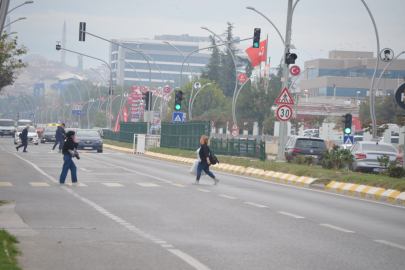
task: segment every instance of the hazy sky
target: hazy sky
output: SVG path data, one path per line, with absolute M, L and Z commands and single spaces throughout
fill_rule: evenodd
M 34 0 L 33 4 L 25 5 L 10 13 L 11 21 L 23 16 L 28 19 L 12 24 L 12 31 L 18 31 L 19 42 L 26 45 L 30 50 L 28 54 L 36 52 L 50 60 L 60 60 L 60 53 L 55 50 L 56 41 L 61 41 L 64 19 L 67 25 L 67 49 L 84 53 L 108 61 L 109 43 L 86 35 L 86 42 L 78 42 L 79 21 L 87 22 L 87 31 L 105 38 L 152 38 L 156 35 L 169 34 L 179 35 L 186 34 L 197 36 L 208 36 L 208 32 L 200 28 L 204 26 L 220 34 L 226 29 L 227 21 L 234 23 L 234 35 L 243 38 L 252 37 L 254 27 L 262 28 L 262 40 L 268 33 L 269 37 L 268 56 L 271 56 L 272 67 L 277 65 L 283 54 L 282 42 L 274 28 L 261 16 L 245 7 L 252 6 L 264 14 L 277 26 L 284 38 L 286 23 L 287 0 L 198 0 L 150 0 L 146 1 L 132 0 Z M 297 64 L 303 67 L 304 61 L 319 58 L 327 58 L 329 50 L 355 50 L 376 52 L 376 39 L 372 22 L 361 0 L 300 0 L 294 12 L 292 31 L 292 43 L 298 49 L 293 51 L 298 54 Z M 381 48 L 390 47 L 397 54 L 405 49 L 405 0 L 365 0 L 375 18 L 379 30 Z M 66 53 L 67 64 L 77 66 L 77 55 Z M 98 61 L 84 58 L 84 68 L 99 66 Z M 11 0 L 10 9 L 24 2 L 26 0 Z M 252 41 L 246 41 L 246 47 L 251 46 Z

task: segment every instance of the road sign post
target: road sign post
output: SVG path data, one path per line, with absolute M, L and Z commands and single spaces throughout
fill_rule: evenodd
M 354 136 L 344 136 L 343 139 L 343 144 L 354 144 Z
M 281 105 L 277 110 L 277 116 L 280 121 L 289 121 L 291 119 L 292 115 L 292 111 L 291 107 L 290 107 L 286 105 Z
M 295 65 L 291 67 L 290 70 L 290 74 L 293 76 L 298 76 L 301 72 L 300 68 L 297 66 Z
M 172 122 L 175 123 L 180 123 L 185 121 L 183 121 L 184 117 L 184 113 L 180 112 L 173 112 L 173 117 Z
M 240 130 L 237 124 L 238 123 L 234 123 L 231 128 L 231 136 L 235 138 L 239 137 L 239 130 Z

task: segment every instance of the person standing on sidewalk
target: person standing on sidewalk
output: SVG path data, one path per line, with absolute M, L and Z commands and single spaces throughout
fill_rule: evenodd
M 209 170 L 209 166 L 211 165 L 209 158 L 210 154 L 210 150 L 208 146 L 208 142 L 209 142 L 207 135 L 203 135 L 200 140 L 201 146 L 198 152 L 199 158 L 199 162 L 197 168 L 197 176 L 196 180 L 192 183 L 198 185 L 201 176 L 201 172 L 204 170 L 205 173 L 211 177 L 214 181 L 214 185 L 218 185 L 219 179 L 215 177 L 215 175 Z
M 61 153 L 63 147 L 64 141 L 66 135 L 65 128 L 65 124 L 63 123 L 62 122 L 61 126 L 58 126 L 55 134 L 55 143 L 52 149 L 52 152 L 54 152 L 54 150 L 58 143 L 59 143 L 59 153 Z
M 28 131 L 30 127 L 29 123 L 28 125 L 27 123 L 26 127 L 19 135 L 22 144 L 20 146 L 16 147 L 17 152 L 19 148 L 24 147 L 23 153 L 24 152 L 29 152 L 27 151 L 26 150 L 28 143 Z
M 65 143 L 64 144 L 62 149 L 63 157 L 64 164 L 63 165 L 62 172 L 60 176 L 59 184 L 61 185 L 65 185 L 65 182 L 69 168 L 71 172 L 72 186 L 76 186 L 78 185 L 77 178 L 77 169 L 75 163 L 73 162 L 73 158 L 68 150 L 73 150 L 77 148 L 78 144 L 75 136 L 75 132 L 73 131 L 68 131 L 66 135 L 67 138 Z

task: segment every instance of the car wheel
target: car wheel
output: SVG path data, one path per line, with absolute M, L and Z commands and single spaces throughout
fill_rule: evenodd
M 38 143 L 35 143 L 35 145 L 38 145 Z
M 102 153 L 104 151 L 102 150 L 97 150 L 98 153 Z

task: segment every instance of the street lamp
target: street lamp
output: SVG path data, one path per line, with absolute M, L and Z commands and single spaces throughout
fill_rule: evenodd
M 306 68 L 303 72 L 296 76 L 296 77 L 292 83 L 291 84 L 288 90 L 289 91 L 290 91 L 292 86 L 294 85 L 295 81 L 309 69 L 313 69 L 316 67 L 312 66 L 309 66 L 311 67 Z
M 311 93 L 307 90 L 304 90 L 304 94 L 306 95 L 306 103 L 309 101 L 307 99 L 310 94 Z
M 15 7 L 7 12 L 7 14 L 8 14 L 14 10 L 26 4 L 31 4 L 35 2 L 33 1 L 27 1 Z
M 15 22 L 17 22 L 17 21 L 26 19 L 26 17 L 22 17 L 18 18 L 18 19 L 11 22 L 3 27 L 4 30 L 7 26 L 8 26 Z
M 202 89 L 199 89 L 193 98 L 191 103 L 190 110 L 190 117 L 192 113 L 192 107 L 196 97 L 201 90 L 206 86 L 212 85 L 210 84 L 212 83 L 208 83 L 204 85 L 200 88 Z M 190 118 L 191 120 L 191 117 Z

